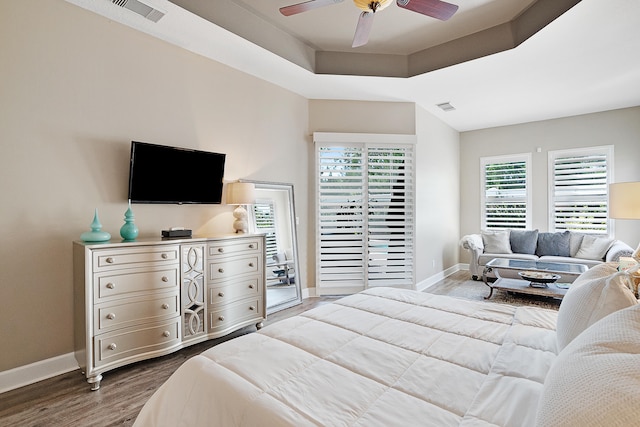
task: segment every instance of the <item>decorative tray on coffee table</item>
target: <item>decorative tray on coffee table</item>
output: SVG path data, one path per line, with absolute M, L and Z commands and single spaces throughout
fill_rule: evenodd
M 561 276 L 557 274 L 550 273 L 539 271 L 525 271 L 517 273 L 524 279 L 530 281 L 530 287 L 546 288 L 548 283 L 552 283 L 558 280 Z

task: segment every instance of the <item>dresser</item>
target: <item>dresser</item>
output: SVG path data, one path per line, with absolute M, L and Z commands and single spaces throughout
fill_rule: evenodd
M 104 372 L 131 363 L 167 354 L 196 343 L 226 335 L 238 329 L 254 324 L 257 328 L 261 328 L 266 317 L 266 305 L 264 235 L 240 235 L 184 239 L 141 239 L 131 242 L 113 242 L 97 243 L 73 242 L 74 271 L 74 322 L 75 356 L 93 390 L 98 390 Z

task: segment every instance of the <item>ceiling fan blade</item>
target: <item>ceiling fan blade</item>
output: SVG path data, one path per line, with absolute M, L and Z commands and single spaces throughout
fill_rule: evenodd
M 352 47 L 354 48 L 359 47 L 364 45 L 368 43 L 369 35 L 373 24 L 374 12 L 362 12 L 359 18 L 353 40 Z
M 428 16 L 444 21 L 445 21 L 452 17 L 458 9 L 458 5 L 453 4 L 438 0 L 397 0 L 397 5 L 402 8 L 409 10 Z
M 288 6 L 282 7 L 279 10 L 283 15 L 288 16 L 294 15 L 321 7 L 342 2 L 344 0 L 311 0 L 305 2 Z

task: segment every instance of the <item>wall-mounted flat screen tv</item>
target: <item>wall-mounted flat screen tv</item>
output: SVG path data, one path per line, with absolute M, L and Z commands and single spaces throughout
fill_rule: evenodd
M 132 141 L 131 149 L 128 197 L 132 203 L 185 204 L 221 204 L 225 159 L 225 154 Z

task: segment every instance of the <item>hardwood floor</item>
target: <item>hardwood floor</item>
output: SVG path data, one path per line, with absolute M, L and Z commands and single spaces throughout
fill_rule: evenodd
M 89 385 L 79 370 L 65 374 L 14 390 L 0 394 L 0 426 L 38 427 L 43 426 L 131 426 L 143 405 L 159 386 L 187 359 L 202 352 L 211 347 L 234 337 L 255 331 L 255 327 L 248 327 L 222 338 L 209 341 L 192 346 L 166 356 L 137 363 L 105 373 L 99 390 L 91 392 Z M 309 298 L 300 305 L 269 315 L 265 325 L 273 323 L 334 300 L 334 297 Z

